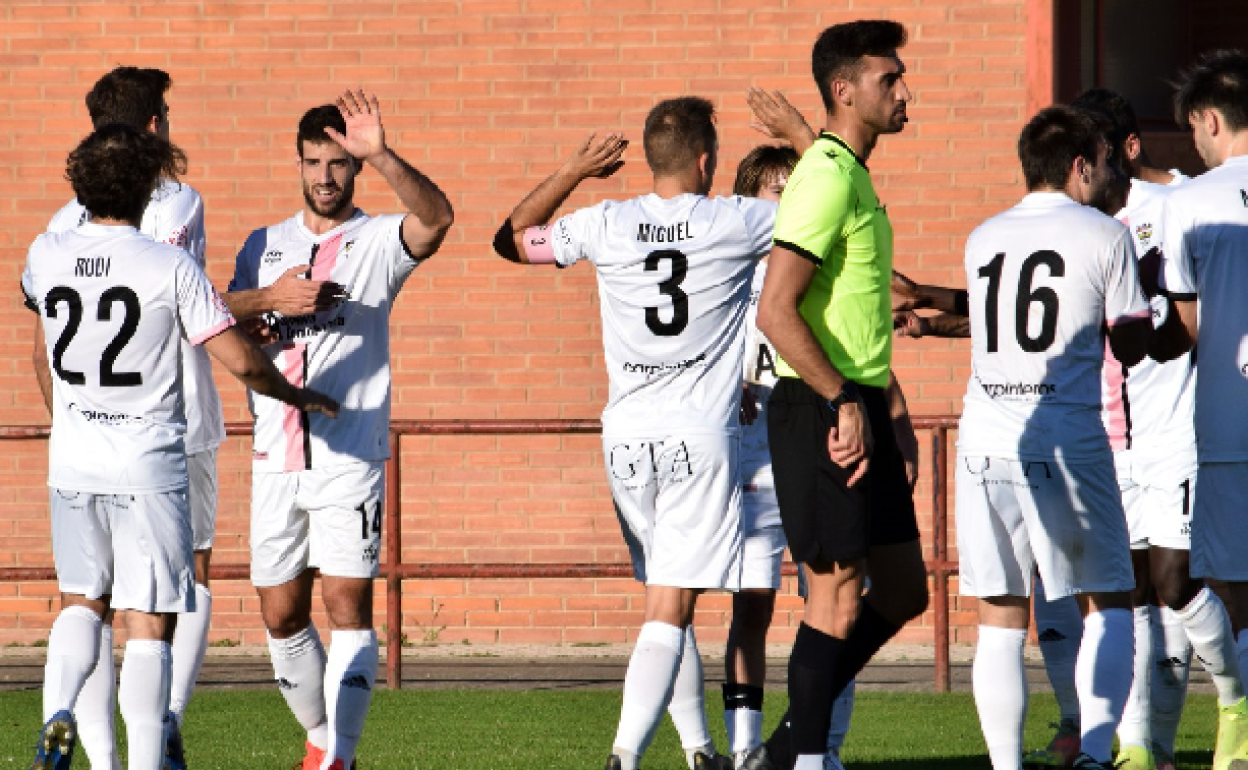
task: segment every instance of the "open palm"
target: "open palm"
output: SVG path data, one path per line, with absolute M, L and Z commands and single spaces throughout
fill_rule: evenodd
M 348 89 L 336 100 L 336 104 L 343 116 L 346 126 L 345 136 L 329 126 L 325 129 L 327 134 L 352 156 L 365 160 L 385 151 L 386 147 L 379 104 L 375 95 L 366 95 L 362 89 L 354 91 Z

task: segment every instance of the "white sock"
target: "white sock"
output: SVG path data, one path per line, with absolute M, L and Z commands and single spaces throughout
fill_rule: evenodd
M 128 770 L 162 770 L 165 752 L 165 720 L 168 712 L 171 671 L 171 644 L 156 640 L 129 640 L 126 645 L 119 684 L 119 704 L 126 728 L 128 751 Z
M 351 768 L 370 706 L 379 660 L 378 642 L 374 629 L 361 630 L 334 630 L 331 634 L 331 643 L 324 678 L 324 693 L 329 731 L 329 742 L 322 768 L 326 769 L 337 759 L 342 759 L 344 768 Z
M 47 721 L 60 710 L 73 711 L 82 688 L 96 665 L 100 642 L 101 618 L 86 606 L 76 605 L 64 608 L 58 615 L 50 631 L 46 657 L 43 692 L 43 722 Z
M 1076 668 L 1076 681 L 1080 698 L 1081 726 L 1081 751 L 1098 762 L 1107 763 L 1112 759 L 1112 746 L 1115 730 L 1121 719 L 1131 687 L 1134 661 L 1134 629 L 1132 612 L 1126 609 L 1107 609 L 1089 613 L 1085 619 L 1083 636 Z
M 1028 688 L 1023 658 L 1026 630 L 980 625 L 973 666 L 973 691 L 982 731 L 992 765 L 994 770 L 1021 770 L 1023 728 L 1027 708 Z
M 694 629 L 691 624 L 684 629 L 684 644 L 680 665 L 673 686 L 671 698 L 667 709 L 678 732 L 689 766 L 693 770 L 693 755 L 700 751 L 712 757 L 715 752 L 706 717 L 705 702 L 704 672 L 696 642 Z
M 307 732 L 307 741 L 318 748 L 326 750 L 329 741 L 324 686 L 326 654 L 314 625 L 310 624 L 307 628 L 286 639 L 268 637 L 271 659 L 277 684 L 291 711 Z
M 1045 596 L 1042 582 L 1037 575 L 1034 582 L 1034 605 L 1035 625 L 1047 674 L 1055 695 L 1062 720 L 1078 724 L 1080 720 L 1078 695 L 1075 683 L 1075 671 L 1078 652 L 1083 630 L 1083 619 L 1075 597 L 1070 596 L 1048 601 Z
M 1152 689 L 1151 734 L 1154 743 L 1173 757 L 1176 739 L 1186 695 L 1192 654 L 1192 646 L 1182 622 L 1173 610 L 1163 606 L 1153 618 L 1152 632 L 1156 666 L 1151 674 Z
M 742 751 L 749 751 L 761 744 L 762 740 L 763 715 L 762 711 L 745 708 L 729 709 L 724 712 L 726 732 L 728 736 L 729 750 L 734 755 Z
M 684 629 L 661 622 L 651 621 L 642 625 L 625 677 L 620 719 L 612 751 L 620 756 L 622 751 L 639 760 L 650 743 L 672 696 L 675 680 L 679 672 L 684 644 Z
M 115 725 L 116 697 L 116 673 L 113 655 L 113 626 L 108 623 L 101 623 L 99 634 L 100 642 L 96 665 L 81 690 L 75 706 L 75 717 L 77 725 L 79 743 L 87 755 L 92 770 L 122 770 L 117 748 Z
M 1151 617 L 1157 609 L 1146 604 L 1132 609 L 1135 643 L 1132 683 L 1117 733 L 1121 746 L 1151 746 L 1150 718 L 1151 675 L 1153 660 Z
M 1185 607 L 1174 612 L 1180 620 L 1196 654 L 1213 679 L 1221 705 L 1231 705 L 1244 698 L 1245 692 L 1241 681 L 1237 652 L 1229 617 L 1221 601 L 1206 587 L 1202 587 L 1196 597 Z
M 824 755 L 820 754 L 815 754 L 811 755 L 798 755 L 795 761 L 793 770 L 823 770 L 824 764 Z
M 854 701 L 854 692 L 856 680 L 851 680 L 834 703 L 828 738 L 827 747 L 829 751 L 839 752 L 844 743 L 845 739 L 850 727 Z
M 172 644 L 173 664 L 170 708 L 180 728 L 184 712 L 193 692 L 206 652 L 211 614 L 212 594 L 206 586 L 196 583 L 195 588 L 195 612 L 180 614 Z

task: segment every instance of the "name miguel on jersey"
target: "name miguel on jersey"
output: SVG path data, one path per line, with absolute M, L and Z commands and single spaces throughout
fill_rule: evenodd
M 655 225 L 647 223 L 638 223 L 637 241 L 644 243 L 673 243 L 694 238 L 690 231 L 690 225 L 688 221 L 672 225 Z

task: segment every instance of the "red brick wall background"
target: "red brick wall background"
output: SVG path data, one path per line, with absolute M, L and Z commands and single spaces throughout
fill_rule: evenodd
M 285 218 L 301 206 L 292 137 L 300 113 L 359 83 L 379 94 L 391 145 L 445 188 L 456 209 L 456 225 L 441 252 L 410 279 L 393 315 L 394 418 L 588 418 L 597 416 L 606 397 L 592 270 L 527 269 L 500 261 L 489 248 L 495 229 L 514 204 L 592 130 L 622 129 L 636 142 L 617 178 L 587 183 L 568 206 L 646 192 L 649 181 L 639 143 L 644 114 L 659 98 L 690 93 L 711 97 L 720 111 L 721 160 L 716 192 L 727 193 L 737 161 L 761 138 L 751 130 L 743 93 L 750 84 L 781 89 L 817 124 L 818 97 L 809 77 L 809 49 L 818 31 L 832 23 L 887 14 L 910 27 L 910 43 L 902 52 L 916 98 L 905 133 L 884 139 L 869 163 L 895 226 L 897 266 L 920 280 L 963 285 L 959 249 L 976 223 L 1015 202 L 1022 188 L 1014 150 L 1026 96 L 1023 0 L 782 0 L 690 0 L 677 4 L 645 0 L 306 0 L 290 2 L 11 0 L 0 6 L 0 175 L 11 193 L 0 200 L 0 285 L 9 287 L 1 304 L 0 395 L 4 423 L 28 425 L 47 421 L 29 366 L 32 325 L 17 288 L 27 245 L 71 193 L 62 178 L 64 156 L 90 128 L 82 98 L 97 76 L 121 63 L 162 67 L 173 75 L 171 133 L 192 160 L 188 179 L 206 198 L 209 275 L 223 288 L 247 232 Z M 596 436 L 404 438 L 403 497 L 404 557 L 410 561 L 622 561 L 626 558 L 607 493 Z M 408 636 L 456 643 L 628 641 L 640 622 L 640 593 L 632 581 L 408 581 L 403 605 Z M 0 566 L 50 564 L 42 441 L 0 442 Z M 958 412 L 969 353 L 962 343 L 900 341 L 895 362 L 915 414 Z M 245 563 L 249 477 L 246 440 L 235 438 L 223 445 L 217 563 Z M 57 603 L 49 583 L 0 584 L 0 644 L 43 639 Z M 217 582 L 213 637 L 257 644 L 263 639 L 254 592 L 247 583 Z M 373 212 L 395 211 L 396 199 L 374 173 L 365 173 L 359 185 L 361 205 Z M 723 639 L 729 602 L 712 596 L 702 609 L 703 639 Z M 247 419 L 240 385 L 220 378 L 229 420 Z M 775 639 L 790 638 L 798 602 L 783 599 Z M 910 641 L 930 640 L 930 614 L 905 634 Z M 918 491 L 925 528 L 929 519 L 929 479 Z M 971 616 L 955 603 L 955 621 L 966 627 Z

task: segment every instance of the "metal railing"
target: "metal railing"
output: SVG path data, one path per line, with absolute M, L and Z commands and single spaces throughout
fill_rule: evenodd
M 389 687 L 402 688 L 402 581 L 409 579 L 476 579 L 611 578 L 632 576 L 631 564 L 565 563 L 406 563 L 402 561 L 402 504 L 401 499 L 402 435 L 472 435 L 595 434 L 602 432 L 599 420 L 392 420 L 389 432 L 390 457 L 386 467 L 385 559 L 377 579 L 386 583 L 386 674 Z M 914 428 L 931 432 L 928 475 L 931 486 L 931 552 L 926 561 L 927 572 L 933 579 L 932 603 L 934 634 L 934 686 L 937 693 L 950 690 L 950 657 L 949 578 L 957 574 L 958 562 L 950 559 L 948 539 L 948 431 L 956 426 L 956 416 L 914 416 Z M 22 582 L 55 580 L 54 567 L 0 567 L 0 582 Z M 0 441 L 46 439 L 50 430 L 47 426 L 10 426 L 0 426 Z M 214 564 L 209 571 L 211 579 L 240 580 L 250 578 L 248 564 Z M 234 423 L 227 425 L 227 435 L 251 435 L 251 423 Z M 786 563 L 786 574 L 794 574 L 794 566 Z

